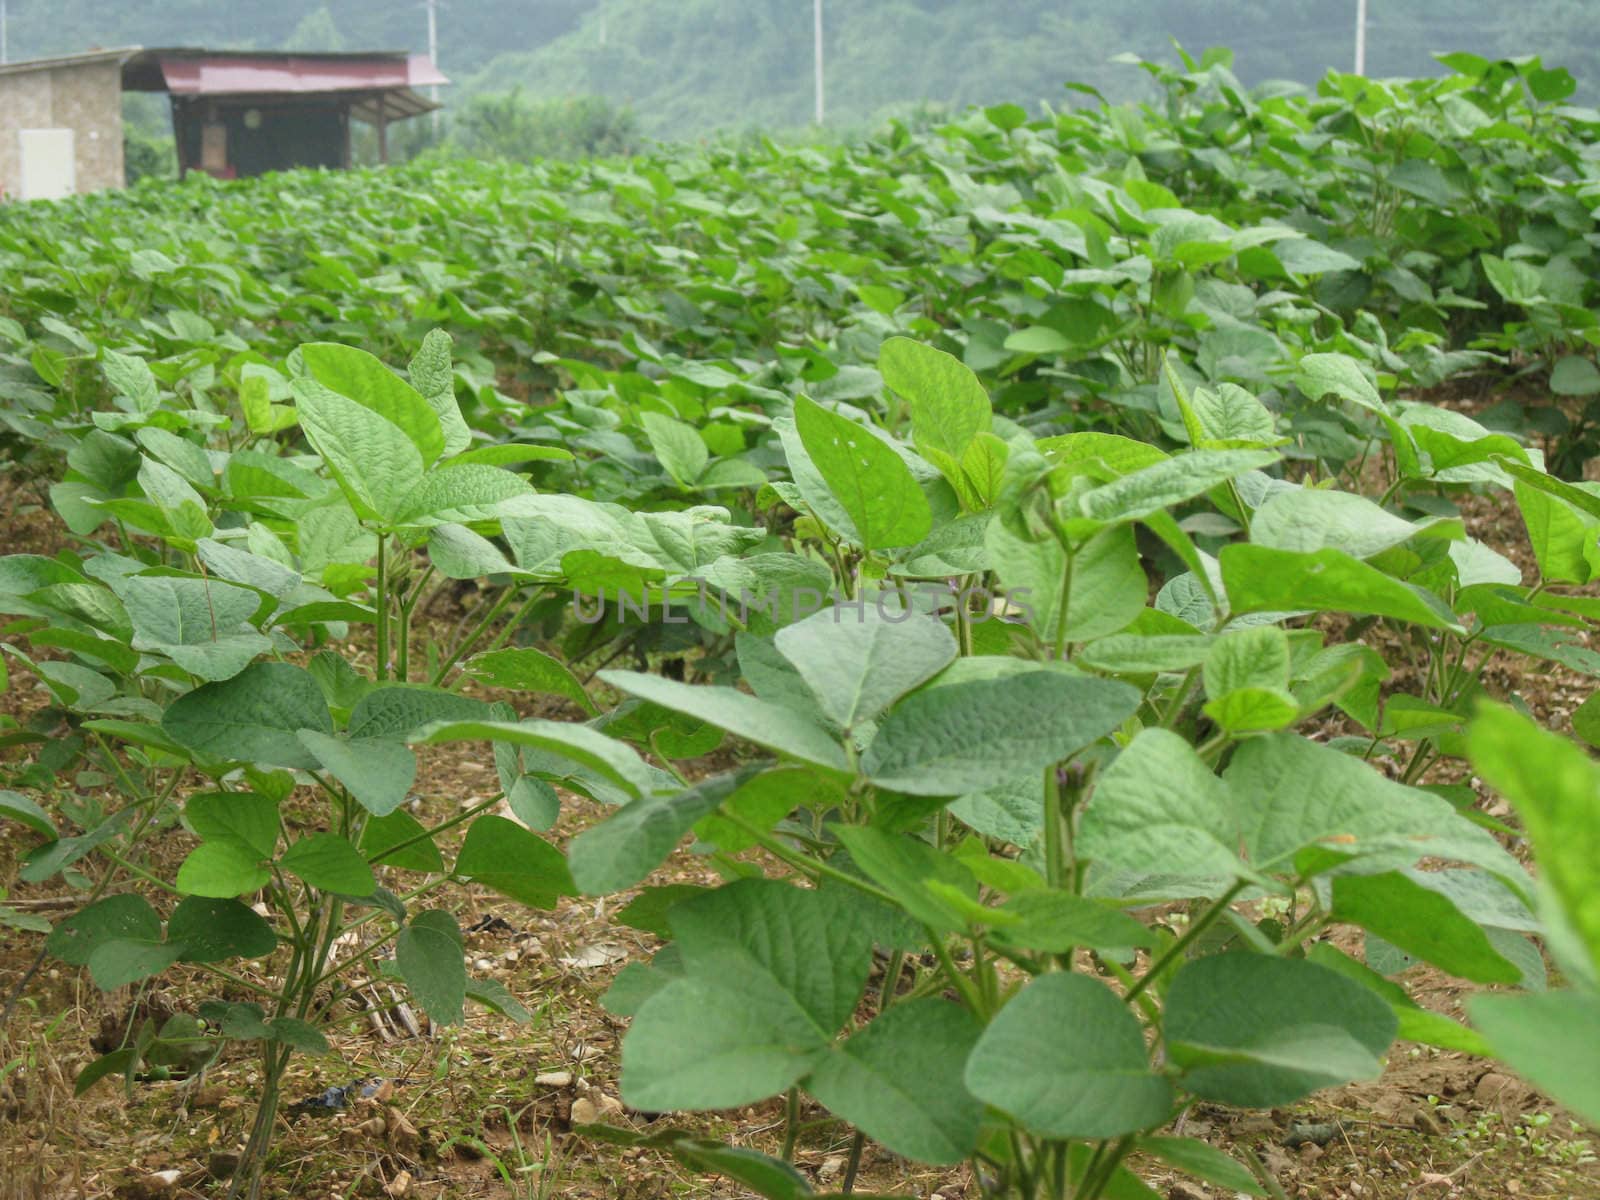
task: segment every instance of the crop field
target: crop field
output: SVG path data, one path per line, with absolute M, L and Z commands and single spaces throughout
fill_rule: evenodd
M 1156 102 L 1033 114 L 1008 104 L 833 146 L 749 140 L 577 163 L 464 162 L 167 183 L 0 213 L 0 1200 L 241 1196 L 288 1200 L 887 1196 L 947 1200 L 1600 1197 L 1600 644 L 1600 111 L 1576 106 L 1565 70 L 1446 54 L 1440 78 L 1383 82 L 1332 73 L 1311 93 L 1240 86 L 1223 51 L 1148 71 Z

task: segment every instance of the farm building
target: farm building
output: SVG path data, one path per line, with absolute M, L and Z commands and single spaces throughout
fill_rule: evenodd
M 298 166 L 349 167 L 352 121 L 364 121 L 377 129 L 380 159 L 387 159 L 387 125 L 436 109 L 438 103 L 418 90 L 449 83 L 427 56 L 401 52 L 301 53 L 134 47 L 0 65 L 0 195 L 20 199 L 54 198 L 123 184 L 122 92 L 166 92 L 170 97 L 180 171 L 200 170 L 222 178 L 245 177 Z

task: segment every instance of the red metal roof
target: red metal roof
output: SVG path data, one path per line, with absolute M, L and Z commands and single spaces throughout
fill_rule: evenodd
M 372 91 L 449 83 L 425 54 L 396 57 L 360 56 L 313 56 L 278 54 L 218 54 L 174 55 L 156 51 L 156 57 L 168 92 L 179 95 L 232 95 Z

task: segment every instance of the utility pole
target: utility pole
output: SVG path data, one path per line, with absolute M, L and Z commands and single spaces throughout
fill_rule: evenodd
M 7 0 L 0 0 L 0 65 L 9 62 L 8 45 L 8 15 Z
M 1357 9 L 1354 58 L 1354 73 L 1359 76 L 1365 76 L 1366 58 L 1366 39 L 1368 8 L 1368 0 L 1357 0 Z
M 823 0 L 813 0 L 814 74 L 814 122 L 820 127 L 825 122 L 823 17 Z
M 438 69 L 437 32 L 437 14 L 438 0 L 425 0 L 425 5 L 427 17 L 428 49 L 429 58 L 434 68 Z M 441 112 L 436 106 L 431 115 L 431 120 L 435 138 L 439 135 Z M 437 105 L 439 101 L 439 86 L 435 84 L 430 86 L 430 98 Z

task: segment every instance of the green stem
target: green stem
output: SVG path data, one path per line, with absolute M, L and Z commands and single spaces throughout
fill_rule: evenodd
M 379 533 L 376 561 L 377 574 L 375 604 L 376 646 L 376 662 L 375 677 L 379 682 L 388 679 L 388 659 L 389 655 L 387 561 L 387 534 Z
M 1091 1179 L 1086 1177 L 1078 1191 L 1077 1200 L 1097 1200 L 1104 1192 L 1123 1161 L 1131 1150 L 1134 1140 L 1133 1135 L 1127 1135 L 1118 1140 L 1107 1151 L 1100 1165 L 1097 1177 Z
M 485 648 L 483 653 L 489 653 L 500 648 L 521 625 L 529 612 L 545 595 L 544 588 L 535 588 L 524 603 Z
M 1198 917 L 1191 921 L 1188 929 L 1157 960 L 1124 996 L 1125 1001 L 1134 1002 L 1170 964 L 1180 958 L 1194 941 L 1221 916 L 1234 899 L 1247 885 L 1245 880 L 1237 880 L 1229 889 Z
M 770 833 L 739 815 L 724 809 L 720 815 L 743 830 L 767 851 L 814 880 L 829 878 L 852 887 L 883 902 L 898 906 L 891 894 L 868 881 L 846 873 L 824 862 L 811 859 L 792 850 Z
M 386 859 L 420 842 L 432 840 L 437 834 L 459 825 L 501 802 L 505 794 L 501 792 L 479 803 L 461 811 L 456 815 L 404 840 L 390 846 L 368 859 L 369 865 L 376 866 Z
M 1063 822 L 1064 816 L 1060 783 L 1056 765 L 1052 763 L 1045 768 L 1044 779 L 1044 845 L 1046 869 L 1046 881 L 1051 888 L 1060 888 L 1065 870 L 1065 863 L 1063 841 Z
M 792 1163 L 798 1137 L 800 1112 L 800 1095 L 798 1087 L 792 1087 L 787 1091 L 786 1106 L 785 1135 L 781 1155 L 783 1161 Z
M 430 682 L 430 686 L 439 686 L 447 674 L 454 666 L 476 643 L 488 627 L 510 603 L 516 592 L 515 586 L 507 586 L 490 606 L 488 612 L 457 646 L 435 672 Z

